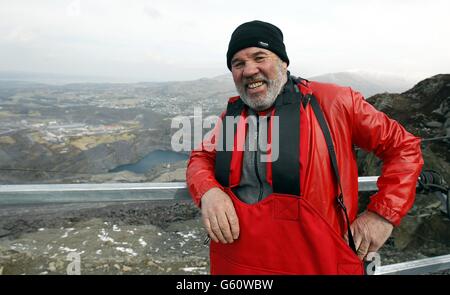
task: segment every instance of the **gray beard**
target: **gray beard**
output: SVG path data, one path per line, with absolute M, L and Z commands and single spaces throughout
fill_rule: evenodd
M 263 75 L 263 79 L 267 84 L 267 92 L 265 96 L 261 97 L 254 97 L 250 98 L 246 92 L 245 86 L 246 81 L 243 81 L 241 85 L 236 85 L 236 88 L 243 102 L 252 109 L 256 111 L 262 111 L 267 109 L 271 107 L 275 101 L 283 86 L 285 81 L 284 80 L 286 73 L 284 73 L 281 62 L 280 61 L 278 68 L 278 73 L 276 79 L 272 80 L 268 80 Z

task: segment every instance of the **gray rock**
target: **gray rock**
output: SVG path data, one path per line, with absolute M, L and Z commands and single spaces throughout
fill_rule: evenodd
M 2 228 L 0 228 L 0 238 L 10 235 L 10 231 L 8 230 L 6 230 Z
M 450 118 L 446 119 L 446 120 L 444 124 L 444 128 L 450 128 Z M 450 112 L 449 113 L 450 115 Z
M 444 125 L 441 123 L 436 121 L 433 121 L 425 123 L 425 127 L 426 126 L 430 128 L 440 128 Z
M 419 227 L 421 223 L 421 218 L 414 216 L 408 216 L 410 215 L 404 217 L 402 221 L 400 226 L 394 229 L 392 236 L 394 237 L 394 244 L 397 249 L 402 250 L 406 248 L 410 243 L 416 239 L 416 232 Z
M 445 245 L 450 246 L 450 219 L 446 218 L 440 214 L 434 214 L 422 222 L 417 230 L 417 234 L 418 238 L 426 240 L 431 240 Z

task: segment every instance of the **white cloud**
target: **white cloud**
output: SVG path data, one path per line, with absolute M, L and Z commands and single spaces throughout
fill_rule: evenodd
M 298 75 L 306 76 L 355 68 L 408 75 L 429 75 L 450 71 L 450 21 L 446 14 L 450 9 L 450 2 L 437 0 L 433 1 L 358 1 L 354 0 L 338 1 L 284 1 L 279 3 L 271 1 L 246 2 L 242 1 L 199 1 L 163 0 L 154 1 L 138 0 L 133 1 L 105 0 L 26 1 L 22 0 L 10 1 L 0 0 L 0 70 L 23 70 L 109 76 L 119 73 L 122 77 L 127 76 L 139 79 L 171 80 L 176 79 L 192 79 L 226 72 L 225 55 L 230 35 L 236 26 L 245 21 L 260 19 L 274 23 L 283 30 L 292 72 Z

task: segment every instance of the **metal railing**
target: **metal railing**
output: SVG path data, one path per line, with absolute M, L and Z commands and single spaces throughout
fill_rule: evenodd
M 185 182 L 174 182 L 172 183 L 111 183 L 89 184 L 43 184 L 21 185 L 0 185 L 0 205 L 40 204 L 49 203 L 69 203 L 102 202 L 126 201 L 175 200 L 190 199 Z M 371 176 L 369 177 L 359 177 L 359 191 L 373 191 L 377 190 L 376 182 L 379 176 Z
M 445 255 L 417 260 L 394 264 L 382 266 L 377 267 L 374 274 L 377 275 L 408 275 L 431 274 L 435 274 L 440 272 L 445 271 L 450 269 L 450 255 Z
M 103 183 L 99 184 L 47 184 L 25 185 L 0 185 L 0 205 L 15 205 L 57 203 L 82 203 L 105 202 L 151 201 L 160 200 L 181 200 L 190 198 L 185 183 Z

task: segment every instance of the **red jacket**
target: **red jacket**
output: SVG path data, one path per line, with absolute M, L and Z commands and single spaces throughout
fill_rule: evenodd
M 330 84 L 304 81 L 298 85 L 302 94 L 313 94 L 319 102 L 328 123 L 334 143 L 344 194 L 344 200 L 351 221 L 355 220 L 358 210 L 358 174 L 355 154 L 353 147 L 355 145 L 372 152 L 383 161 L 382 173 L 378 180 L 379 191 L 373 195 L 367 209 L 380 215 L 395 225 L 399 225 L 402 218 L 413 205 L 415 196 L 416 182 L 423 164 L 420 147 L 420 139 L 407 132 L 398 122 L 389 118 L 364 100 L 361 94 L 347 87 L 341 87 Z M 300 159 L 301 195 L 307 196 L 308 200 L 339 234 L 343 236 L 346 231 L 345 223 L 335 201 L 337 190 L 324 137 L 310 104 L 305 109 L 301 105 L 301 128 L 300 143 L 302 150 Z M 215 178 L 215 151 L 208 152 L 204 149 L 191 152 L 187 170 L 187 180 L 188 188 L 195 203 L 200 206 L 201 196 L 213 187 L 222 188 Z M 238 185 L 239 178 L 231 176 L 231 186 Z M 213 139 L 204 142 L 203 146 L 212 145 Z

